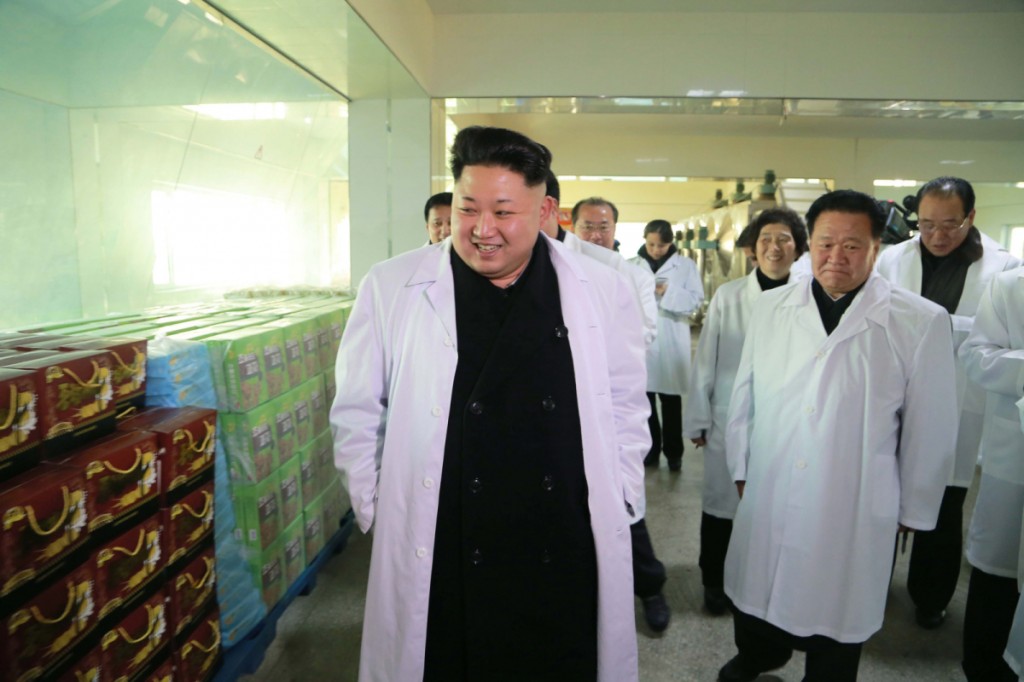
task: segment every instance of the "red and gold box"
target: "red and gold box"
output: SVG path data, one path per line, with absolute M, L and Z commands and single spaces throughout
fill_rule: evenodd
M 91 565 L 86 563 L 34 595 L 20 608 L 4 620 L 3 654 L 5 662 L 4 679 L 19 680 L 33 680 L 67 663 L 73 655 L 73 647 L 89 632 L 96 622 Z
M 216 411 L 197 407 L 161 408 L 149 409 L 121 423 L 118 428 L 123 431 L 136 430 L 149 431 L 157 435 L 160 452 L 160 482 L 161 496 L 166 502 L 168 494 L 189 483 L 196 480 L 213 467 L 216 443 Z
M 207 613 L 187 636 L 175 655 L 177 672 L 177 679 L 192 682 L 205 682 L 213 677 L 221 650 L 220 621 L 219 610 L 215 608 Z
M 96 550 L 93 554 L 91 560 L 95 568 L 96 590 L 96 606 L 101 619 L 118 608 L 158 576 L 164 565 L 163 548 L 161 540 L 162 529 L 159 516 L 152 516 Z
M 85 480 L 82 472 L 68 467 L 49 466 L 35 469 L 17 477 L 0 488 L 0 516 L 2 523 L 0 530 L 0 596 L 9 594 L 16 588 L 37 578 L 84 543 L 88 536 L 87 496 Z
M 62 452 L 112 431 L 114 427 L 115 405 L 112 385 L 111 356 L 107 351 L 80 351 L 61 353 L 10 364 L 12 368 L 33 370 L 40 374 L 40 397 L 38 409 L 44 452 L 52 454 Z
M 145 682 L 174 682 L 174 657 L 169 655 L 152 673 L 145 677 Z M 187 678 L 179 677 L 178 679 L 184 682 L 189 682 Z
M 104 680 L 102 661 L 102 648 L 98 645 L 90 650 L 65 670 L 61 676 L 57 678 L 57 682 L 100 682 Z
M 168 566 L 174 563 L 212 534 L 214 511 L 214 482 L 210 481 L 185 496 L 179 501 L 163 509 L 165 536 L 164 543 Z
M 170 642 L 164 594 L 163 590 L 159 590 L 127 615 L 120 622 L 103 635 L 101 641 L 103 656 L 104 680 L 127 680 L 144 670 L 147 664 Z
M 155 434 L 141 431 L 134 431 L 113 434 L 93 442 L 89 447 L 73 452 L 51 462 L 79 469 L 86 480 L 89 531 L 94 531 L 109 524 L 122 524 L 131 522 L 133 512 L 158 496 L 157 456 L 157 439 Z
M 0 368 L 0 483 L 33 466 L 38 462 L 42 437 L 38 416 L 38 404 L 39 392 L 38 375 L 30 371 Z
M 65 343 L 60 350 L 71 351 L 106 350 L 111 354 L 112 386 L 118 414 L 131 407 L 141 409 L 145 403 L 147 344 L 146 339 L 118 338 L 98 338 Z
M 216 573 L 214 548 L 210 546 L 200 554 L 175 575 L 170 577 L 167 584 L 170 629 L 175 637 L 188 628 L 203 611 L 215 594 Z

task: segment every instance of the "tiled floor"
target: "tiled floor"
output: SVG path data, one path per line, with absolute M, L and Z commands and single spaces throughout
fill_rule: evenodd
M 713 617 L 702 611 L 702 591 L 697 563 L 702 465 L 700 452 L 687 450 L 682 474 L 670 474 L 665 467 L 647 474 L 648 524 L 656 551 L 669 570 L 666 595 L 674 611 L 670 629 L 658 637 L 644 626 L 638 602 L 637 623 L 640 658 L 640 679 L 645 682 L 674 681 L 714 681 L 719 667 L 734 654 L 730 616 Z M 277 637 L 256 675 L 246 679 L 271 682 L 345 681 L 356 680 L 370 542 L 356 531 L 345 550 L 329 562 L 319 577 L 317 587 L 310 596 L 297 598 L 280 622 Z M 959 668 L 962 620 L 969 568 L 966 563 L 944 627 L 936 631 L 923 631 L 913 623 L 913 608 L 905 589 L 909 547 L 907 555 L 899 557 L 890 590 L 885 625 L 866 645 L 861 663 L 859 679 L 863 682 L 964 680 Z M 798 652 L 783 670 L 758 678 L 763 682 L 778 680 L 796 682 L 802 678 L 803 656 Z M 973 488 L 967 500 L 965 518 L 974 503 Z

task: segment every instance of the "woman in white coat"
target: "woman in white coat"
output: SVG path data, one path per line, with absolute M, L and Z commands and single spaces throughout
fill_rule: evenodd
M 981 444 L 982 470 L 977 499 L 968 532 L 966 556 L 972 568 L 965 609 L 963 670 L 968 680 L 1015 679 L 1002 657 L 1010 629 L 1018 596 L 1017 578 L 1024 496 L 1024 443 L 1016 402 L 1024 396 L 1024 267 L 996 275 L 980 301 L 971 333 L 958 350 L 967 376 L 987 391 Z
M 657 467 L 663 450 L 671 471 L 680 471 L 683 453 L 682 420 L 682 395 L 686 392 L 689 378 L 691 350 L 689 316 L 703 303 L 704 293 L 700 277 L 693 261 L 678 254 L 674 244 L 671 224 L 664 220 L 652 220 L 644 229 L 645 243 L 630 262 L 653 273 L 656 280 L 655 293 L 658 306 L 658 327 L 656 340 L 647 349 L 647 394 L 651 409 L 649 424 L 652 441 L 651 449 L 644 461 L 646 466 Z M 661 402 L 662 422 L 658 418 L 656 396 Z
M 698 447 L 704 447 L 704 467 L 699 564 L 701 568 L 705 607 L 713 614 L 723 614 L 728 608 L 729 603 L 723 588 L 724 563 L 739 497 L 729 472 L 725 455 L 725 429 L 730 398 L 749 319 L 761 292 L 784 285 L 790 281 L 792 264 L 808 249 L 806 227 L 798 214 L 787 208 L 773 208 L 761 212 L 748 228 L 757 268 L 746 277 L 726 283 L 718 288 L 710 304 L 697 347 L 684 419 L 684 435 Z

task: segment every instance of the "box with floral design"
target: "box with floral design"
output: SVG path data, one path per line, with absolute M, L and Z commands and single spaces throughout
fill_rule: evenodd
M 269 403 L 248 412 L 242 413 L 220 413 L 219 419 L 224 440 L 224 446 L 228 461 L 231 480 L 243 484 L 254 484 L 266 479 L 280 465 L 276 439 L 276 426 L 277 406 L 273 403 Z
M 87 650 L 57 677 L 57 682 L 104 682 L 102 659 L 102 647 L 97 644 Z
M 104 679 L 111 680 L 130 680 L 145 672 L 150 662 L 170 647 L 171 636 L 168 626 L 164 591 L 160 589 L 133 610 L 101 636 L 101 643 L 103 659 Z
M 44 676 L 72 660 L 75 645 L 85 637 L 96 624 L 97 616 L 95 608 L 92 566 L 86 562 L 34 594 L 28 601 L 5 617 L 2 626 L 4 635 L 0 640 L 4 663 L 4 679 L 17 680 L 33 680 Z
M 117 412 L 120 413 L 130 407 L 142 408 L 145 403 L 147 340 L 140 338 L 105 338 L 101 339 L 85 339 L 63 344 L 59 349 L 67 351 L 106 350 L 111 353 L 112 365 L 112 385 Z
M 283 527 L 281 513 L 280 486 L 278 472 L 274 472 L 270 476 L 259 483 L 250 485 L 232 484 L 232 498 L 236 521 L 236 535 L 240 541 L 248 546 L 264 550 L 277 538 Z
M 215 381 L 218 382 L 218 399 L 224 401 L 217 406 L 223 411 L 242 412 L 250 410 L 283 393 L 286 383 L 283 335 L 280 329 L 261 327 L 249 327 L 206 338 L 204 342 L 208 348 Z
M 214 482 L 211 480 L 162 510 L 162 515 L 164 526 L 164 550 L 167 557 L 167 565 L 171 566 L 212 535 L 213 531 L 214 505 Z
M 0 367 L 0 482 L 7 480 L 38 463 L 42 436 L 38 417 L 39 385 L 39 375 L 35 372 Z
M 159 464 L 161 497 L 165 502 L 173 498 L 175 491 L 184 490 L 189 484 L 198 480 L 214 466 L 217 412 L 213 410 L 196 407 L 152 408 L 120 423 L 118 427 L 121 431 L 148 431 L 156 434 L 159 450 L 158 460 Z
M 155 580 L 162 580 L 162 570 L 165 564 L 163 551 L 161 519 L 159 515 L 153 515 L 97 548 L 89 560 L 93 564 L 96 583 L 96 605 L 101 619 L 122 607 L 132 603 L 133 599 L 140 597 Z
M 86 482 L 82 471 L 70 467 L 48 466 L 36 468 L 17 477 L 0 487 L 0 596 L 9 595 L 20 587 L 41 579 L 84 544 L 88 536 L 88 522 Z
M 95 441 L 89 446 L 47 461 L 47 462 L 76 468 L 81 471 L 86 480 L 86 499 L 90 533 L 110 524 L 120 527 L 134 523 L 145 508 L 147 502 L 156 501 L 159 492 L 157 470 L 157 438 L 153 433 L 142 431 L 119 432 Z M 155 504 L 149 512 L 155 511 Z
M 209 546 L 178 572 L 169 576 L 167 582 L 169 626 L 173 636 L 177 636 L 190 626 L 215 597 L 216 577 L 216 560 L 213 546 Z
M 114 427 L 115 405 L 112 382 L 111 355 L 106 351 L 65 352 L 10 364 L 11 368 L 31 370 L 38 373 L 40 384 L 38 410 L 44 453 L 57 454 L 112 431 Z
M 190 682 L 206 682 L 212 678 L 217 668 L 217 662 L 221 653 L 220 615 L 218 608 L 214 608 L 200 618 L 194 628 L 189 632 L 175 653 L 177 679 Z

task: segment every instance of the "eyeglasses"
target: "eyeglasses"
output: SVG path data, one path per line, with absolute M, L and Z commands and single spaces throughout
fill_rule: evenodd
M 957 232 L 966 226 L 968 218 L 965 217 L 962 221 L 958 223 L 954 220 L 948 220 L 937 223 L 930 220 L 922 220 L 918 222 L 918 230 L 923 233 L 933 234 L 937 232 L 941 232 L 947 234 L 952 234 Z
M 612 227 L 610 224 L 606 223 L 596 224 L 584 222 L 585 223 L 580 224 L 579 229 L 585 232 L 591 233 L 594 232 L 607 233 L 611 231 Z

